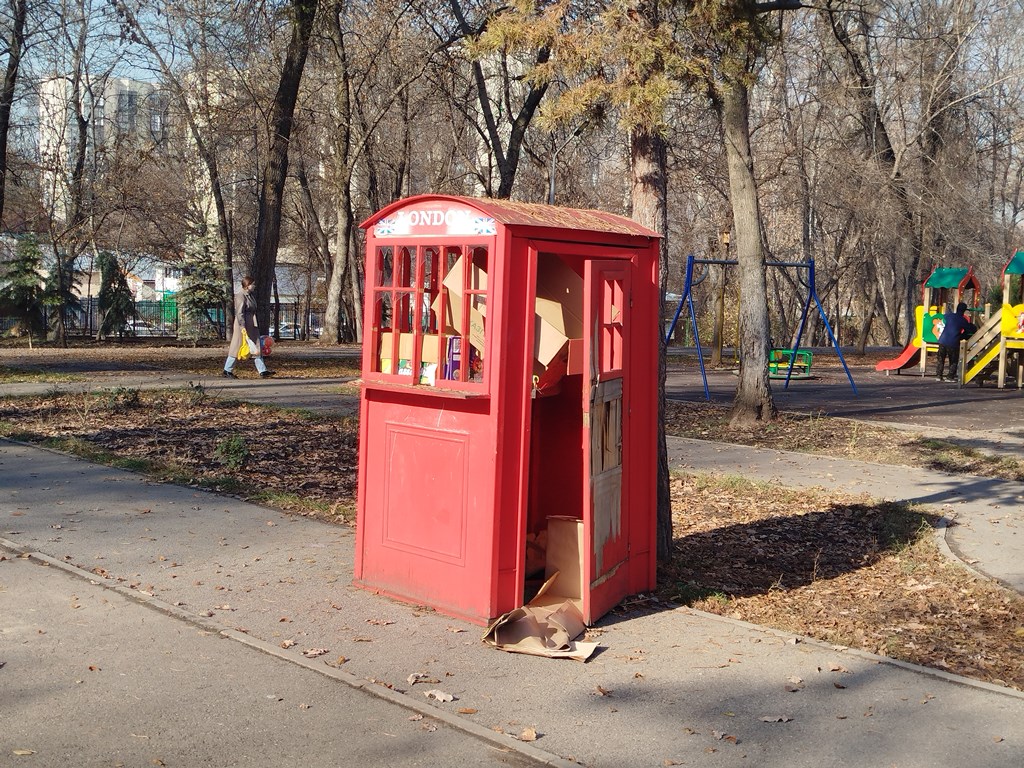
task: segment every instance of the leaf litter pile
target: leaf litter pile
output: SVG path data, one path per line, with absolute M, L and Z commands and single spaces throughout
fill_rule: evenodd
M 696 474 L 672 478 L 674 549 L 672 560 L 659 570 L 659 597 L 691 607 L 982 680 L 1024 689 L 1024 598 L 976 575 L 939 553 L 933 538 L 934 516 L 907 505 L 817 489 L 792 490 L 739 479 Z
M 842 493 L 778 488 L 728 477 L 678 475 L 672 485 L 675 537 L 673 558 L 659 570 L 659 597 L 665 600 L 991 682 L 1024 689 L 1024 599 L 948 561 L 936 549 L 932 534 L 933 518 L 920 510 Z M 216 399 L 197 386 L 184 390 L 146 391 L 123 389 L 0 400 L 0 435 L 41 443 L 98 461 L 141 471 L 167 481 L 207 488 L 333 523 L 353 524 L 358 426 L 353 417 L 308 414 Z M 878 461 L 880 439 L 896 445 L 902 437 L 867 435 L 868 427 L 839 420 L 785 418 L 772 428 L 792 446 L 814 444 L 817 452 L 841 452 L 865 441 Z M 669 433 L 744 443 L 744 436 L 724 429 L 713 409 L 675 405 L 669 412 Z
M 89 393 L 53 394 L 39 398 L 0 399 L 0 436 L 45 444 L 92 460 L 146 473 L 163 480 L 226 493 L 290 512 L 346 524 L 354 520 L 358 425 L 354 417 L 324 417 L 210 397 L 200 385 L 184 390 L 142 391 L 125 387 Z

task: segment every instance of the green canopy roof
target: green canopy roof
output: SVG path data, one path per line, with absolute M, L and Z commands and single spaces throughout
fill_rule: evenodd
M 1010 274 L 1019 275 L 1024 274 L 1024 251 L 1017 251 L 1012 258 L 1011 258 L 1004 271 L 1005 274 Z
M 936 268 L 929 277 L 925 283 L 926 287 L 935 288 L 956 288 L 960 287 L 970 271 L 969 269 L 948 267 L 944 268 Z

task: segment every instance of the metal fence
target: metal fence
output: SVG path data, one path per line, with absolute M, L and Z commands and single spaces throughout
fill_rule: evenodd
M 174 297 L 168 297 L 161 300 L 135 302 L 135 315 L 125 326 L 123 337 L 138 337 L 177 338 L 179 334 L 202 338 L 226 338 L 226 321 L 223 309 L 218 307 L 208 309 L 196 320 L 184 318 Z M 67 333 L 70 337 L 95 338 L 98 332 L 100 317 L 97 298 L 82 299 L 80 306 L 66 311 L 65 318 Z M 278 317 L 277 328 L 271 327 L 271 334 L 283 339 L 300 339 L 303 333 L 302 313 L 298 302 L 282 302 L 272 305 L 271 322 Z M 322 311 L 310 311 L 308 326 L 310 337 L 319 337 L 322 324 Z M 4 335 L 17 325 L 19 320 L 13 317 L 0 317 L 0 335 Z M 52 308 L 44 308 L 44 320 L 46 327 L 50 327 Z

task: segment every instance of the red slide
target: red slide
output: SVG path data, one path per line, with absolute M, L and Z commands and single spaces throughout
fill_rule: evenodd
M 916 364 L 920 353 L 920 347 L 911 341 L 904 349 L 896 359 L 879 361 L 876 365 L 876 371 L 889 371 L 894 370 L 898 371 Z

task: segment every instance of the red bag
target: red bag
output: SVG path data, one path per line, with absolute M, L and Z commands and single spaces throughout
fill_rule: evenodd
M 273 343 L 273 338 L 268 335 L 260 336 L 260 343 L 261 355 L 265 357 L 271 354 Z

